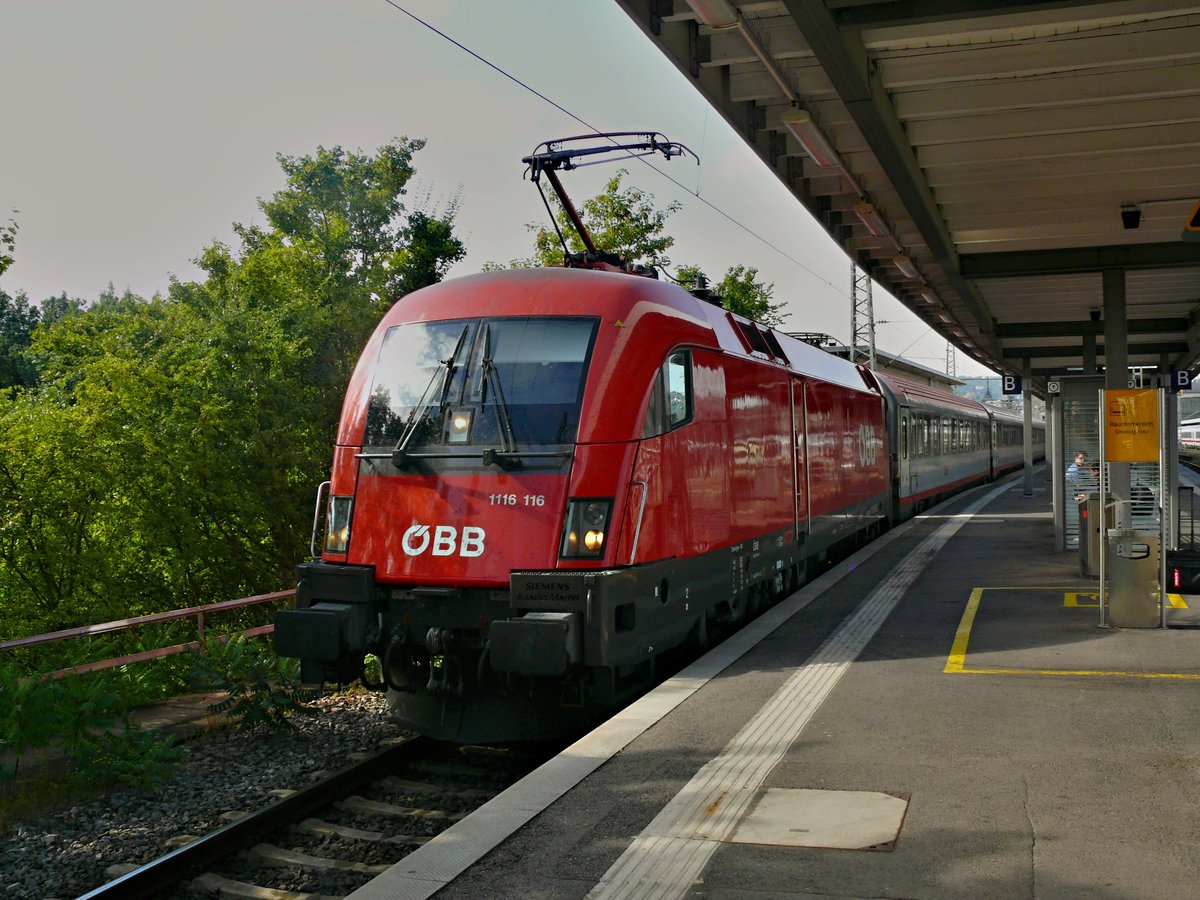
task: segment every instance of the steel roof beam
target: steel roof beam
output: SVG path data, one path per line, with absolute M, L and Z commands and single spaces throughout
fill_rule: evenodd
M 960 274 L 958 254 L 902 125 L 878 76 L 874 74 L 866 49 L 859 35 L 840 30 L 825 3 L 813 3 L 808 0 L 784 0 L 785 7 L 799 28 L 895 190 L 930 252 L 973 318 L 985 352 L 998 357 L 1000 348 L 993 335 L 993 319 L 974 289 Z
M 996 337 L 1003 339 L 1060 337 L 1103 333 L 1103 321 L 1062 321 L 1060 322 L 1027 322 L 996 324 Z M 1189 320 L 1185 318 L 1160 318 L 1156 319 L 1128 319 L 1126 326 L 1128 334 L 1174 333 L 1185 332 L 1189 326 Z
M 1037 251 L 1014 251 L 964 255 L 959 258 L 960 270 L 964 278 L 973 279 L 1091 273 L 1111 269 L 1133 269 L 1200 267 L 1200 244 L 1178 241 L 1162 243 L 1066 248 Z
M 849 29 L 879 28 L 943 22 L 1053 9 L 1065 9 L 1096 4 L 1104 0 L 1014 0 L 899 0 L 895 2 L 866 4 L 826 0 L 838 26 Z
M 1081 356 L 1081 347 L 1074 345 L 1028 347 L 1006 348 L 1003 352 L 1005 359 L 1042 358 L 1064 357 L 1077 358 Z M 1161 353 L 1174 354 L 1187 353 L 1189 343 L 1181 341 L 1159 341 L 1151 343 L 1129 344 L 1127 352 L 1130 357 L 1137 355 L 1149 355 L 1157 359 Z M 1105 355 L 1104 345 L 1097 345 L 1096 354 L 1098 358 Z

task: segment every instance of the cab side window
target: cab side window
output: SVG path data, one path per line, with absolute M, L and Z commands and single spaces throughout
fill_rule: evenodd
M 658 370 L 651 395 L 642 436 L 646 438 L 669 432 L 691 421 L 693 410 L 693 399 L 690 352 L 685 350 L 672 353 Z

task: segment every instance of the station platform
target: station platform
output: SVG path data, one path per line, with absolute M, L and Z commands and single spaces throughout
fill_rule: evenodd
M 1178 597 L 1168 611 L 1168 630 L 1099 629 L 1095 582 L 1081 577 L 1076 554 L 1054 552 L 1049 487 L 1039 469 L 1028 497 L 1019 477 L 971 491 L 888 533 L 776 606 L 727 641 L 352 896 L 357 900 L 400 897 L 491 898 L 963 898 L 1060 897 L 1114 900 L 1200 896 L 1200 612 Z

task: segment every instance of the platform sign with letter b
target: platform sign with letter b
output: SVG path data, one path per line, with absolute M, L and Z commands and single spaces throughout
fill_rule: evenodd
M 1002 393 L 1005 395 L 1018 395 L 1022 393 L 1022 377 L 1014 375 L 1004 375 L 1002 378 Z
M 1189 389 L 1191 384 L 1191 373 L 1187 370 L 1171 370 L 1171 391 L 1176 392 Z

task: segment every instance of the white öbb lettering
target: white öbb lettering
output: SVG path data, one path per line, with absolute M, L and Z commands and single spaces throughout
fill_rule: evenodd
M 429 551 L 431 555 L 440 557 L 451 556 L 457 552 L 458 556 L 471 558 L 480 556 L 484 553 L 486 533 L 482 527 L 466 526 L 462 528 L 460 541 L 459 530 L 452 526 L 441 525 L 435 526 L 423 525 L 414 524 L 405 531 L 402 540 L 402 548 L 408 556 L 419 556 Z

